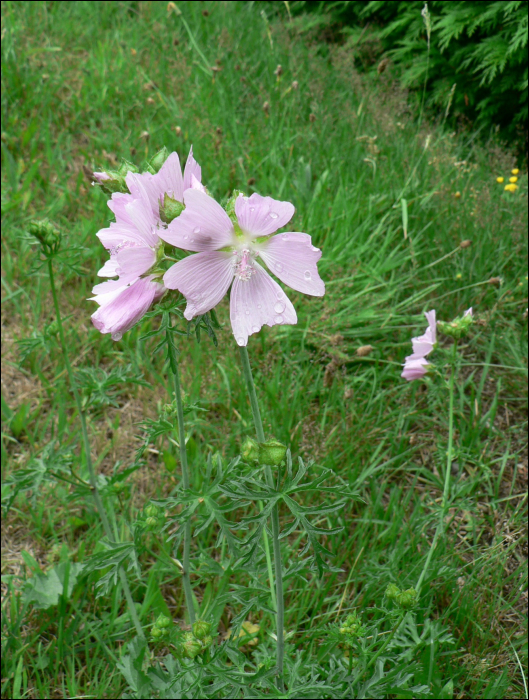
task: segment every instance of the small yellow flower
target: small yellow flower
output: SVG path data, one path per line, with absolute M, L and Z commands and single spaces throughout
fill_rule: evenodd
M 519 172 L 520 172 L 518 168 L 516 168 L 511 171 L 512 175 L 516 175 L 515 176 L 519 174 Z
M 456 191 L 454 195 L 456 199 L 461 197 L 461 193 L 460 191 Z
M 516 176 L 512 176 L 514 177 L 510 177 L 509 180 L 510 183 L 516 183 L 518 179 Z
M 461 273 L 457 273 L 456 275 L 456 279 L 459 280 L 463 279 L 462 278 L 462 274 Z
M 512 183 L 506 185 L 505 186 L 504 190 L 513 193 L 518 189 L 518 186 L 516 184 Z
M 504 182 L 504 177 L 500 177 L 502 176 L 498 177 L 497 176 L 496 181 L 500 184 Z

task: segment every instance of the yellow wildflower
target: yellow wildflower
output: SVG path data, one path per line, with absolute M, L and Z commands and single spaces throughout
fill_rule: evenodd
M 505 186 L 504 190 L 513 193 L 518 189 L 518 186 L 516 184 L 512 183 L 510 183 Z
M 515 176 L 519 174 L 519 172 L 520 172 L 518 168 L 516 168 L 511 171 L 512 175 L 516 175 Z
M 454 195 L 456 199 L 461 197 L 461 195 L 460 191 L 456 191 Z
M 516 176 L 512 176 L 514 177 L 510 177 L 509 180 L 510 183 L 516 183 L 518 179 Z
M 500 177 L 502 176 L 496 178 L 497 182 L 501 184 L 502 183 L 504 182 L 504 177 Z

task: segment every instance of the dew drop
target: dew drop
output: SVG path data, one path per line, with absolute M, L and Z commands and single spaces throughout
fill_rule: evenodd
M 253 333 L 257 333 L 260 329 L 259 326 L 252 326 L 252 331 Z
M 280 263 L 276 263 L 274 267 L 277 272 L 281 272 L 283 269 L 283 265 Z
M 278 214 L 274 212 L 270 212 L 269 214 L 270 218 L 275 219 L 279 218 L 278 217 Z
M 246 315 L 250 315 L 250 311 L 247 309 L 245 312 Z
M 274 318 L 274 323 L 278 324 L 282 324 L 284 320 L 283 316 L 281 315 L 276 315 Z
M 200 227 L 197 227 L 193 229 L 193 233 L 197 234 L 200 233 Z
M 250 207 L 249 209 L 252 213 L 255 209 L 254 207 Z
M 238 337 L 237 340 L 238 345 L 240 346 L 244 346 L 246 343 L 244 338 L 242 337 Z
M 184 235 L 184 240 L 187 240 L 189 238 L 188 235 Z
M 285 241 L 289 240 L 289 238 L 288 234 L 282 234 L 281 238 L 282 238 L 283 241 Z
M 114 341 L 118 341 L 121 340 L 122 336 L 122 333 L 120 332 L 114 332 L 116 333 L 112 333 L 111 336 Z
M 277 302 L 274 307 L 274 310 L 277 314 L 281 314 L 285 309 L 285 304 L 281 302 Z
M 262 305 L 261 304 L 257 304 L 257 308 L 260 309 L 262 308 Z
M 281 291 L 277 292 L 277 295 L 276 295 L 279 300 L 283 300 L 283 293 Z
M 305 271 L 304 276 L 304 277 L 306 280 L 310 280 L 312 277 L 310 271 Z

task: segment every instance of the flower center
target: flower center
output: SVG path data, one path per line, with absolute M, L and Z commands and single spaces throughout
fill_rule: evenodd
M 255 270 L 253 263 L 253 257 L 251 251 L 246 248 L 239 251 L 233 251 L 235 270 L 235 274 L 241 281 L 249 281 Z

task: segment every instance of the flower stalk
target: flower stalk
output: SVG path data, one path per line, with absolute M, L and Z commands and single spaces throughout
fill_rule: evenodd
M 184 415 L 177 359 L 170 329 L 166 330 L 166 338 L 170 370 L 173 377 L 173 388 L 177 405 L 178 437 L 183 486 L 184 490 L 189 489 L 190 485 L 189 473 L 185 438 Z M 191 535 L 191 523 L 188 519 L 184 527 L 183 562 L 183 584 L 187 610 L 190 624 L 195 623 L 195 614 L 193 600 L 193 594 L 190 579 L 190 557 Z
M 274 562 L 275 572 L 276 604 L 276 660 L 278 689 L 283 693 L 284 651 L 284 602 L 281 553 L 279 535 L 279 520 L 278 507 L 276 503 L 271 514 Z M 243 368 L 243 373 L 245 378 L 257 435 L 258 443 L 265 443 L 265 436 L 248 354 L 246 345 L 239 347 Z M 274 480 L 270 465 L 265 465 L 265 475 L 268 486 L 274 489 Z
M 52 256 L 47 256 L 47 266 L 57 323 L 58 333 L 65 365 L 81 424 L 81 430 L 86 463 L 89 475 L 89 479 L 94 500 L 107 538 L 112 541 L 113 535 L 109 520 L 100 494 L 97 485 L 96 475 L 92 460 L 85 415 L 83 409 L 81 400 L 67 351 L 56 287 L 52 261 Z M 120 566 L 119 575 L 132 621 L 139 637 L 144 639 L 145 635 L 138 617 L 124 568 Z
M 456 338 L 453 344 L 451 362 L 451 371 L 449 383 L 449 432 L 448 437 L 447 460 L 444 483 L 440 515 L 440 519 L 429 551 L 422 571 L 416 587 L 417 593 L 419 596 L 421 587 L 429 567 L 433 553 L 436 547 L 440 535 L 444 533 L 444 526 L 450 488 L 450 481 L 453 451 L 454 419 L 454 405 L 455 383 L 458 342 Z

